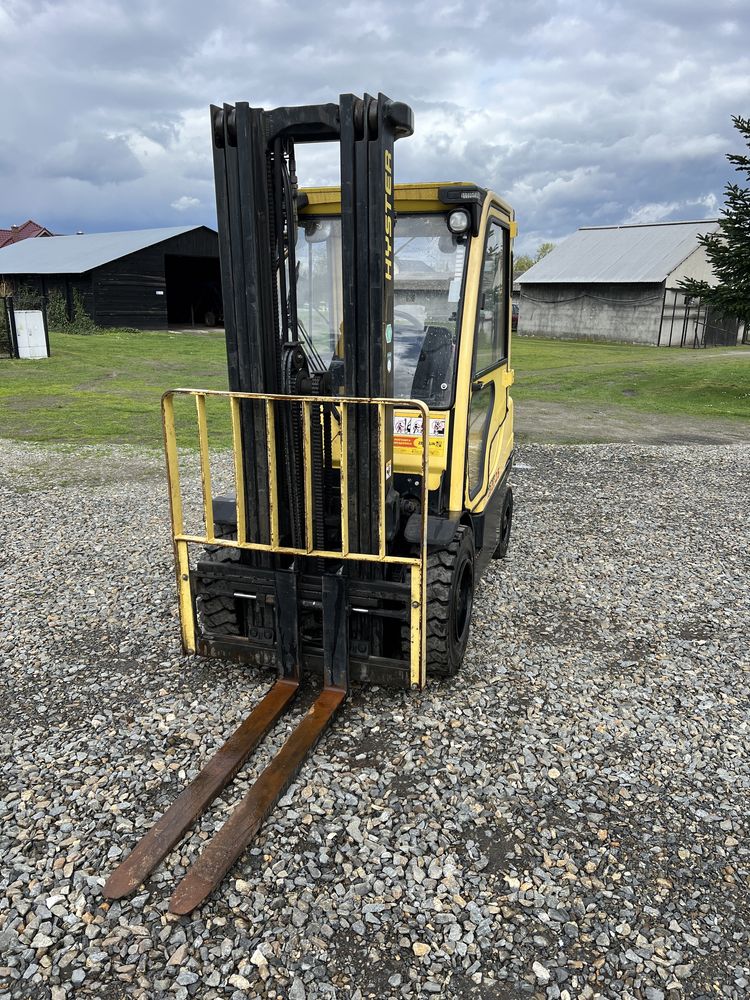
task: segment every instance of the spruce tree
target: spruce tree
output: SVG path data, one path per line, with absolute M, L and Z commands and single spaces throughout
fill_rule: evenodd
M 679 284 L 687 294 L 700 297 L 703 303 L 713 306 L 726 318 L 736 318 L 750 325 L 750 188 L 734 183 L 728 183 L 725 188 L 725 205 L 718 231 L 698 237 L 705 250 L 719 284 L 714 287 L 703 281 L 687 280 Z M 750 181 L 750 155 L 727 154 L 728 161 Z M 750 119 L 733 115 L 732 121 L 750 149 Z

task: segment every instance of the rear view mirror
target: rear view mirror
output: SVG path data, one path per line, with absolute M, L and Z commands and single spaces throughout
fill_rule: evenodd
M 313 220 L 307 220 L 303 222 L 306 242 L 312 244 L 325 242 L 330 238 L 331 232 L 331 224 L 329 221 Z

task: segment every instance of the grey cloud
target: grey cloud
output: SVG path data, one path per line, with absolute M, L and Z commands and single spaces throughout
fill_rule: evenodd
M 42 178 L 69 178 L 97 185 L 116 184 L 142 177 L 145 171 L 123 137 L 119 136 L 109 138 L 95 135 L 65 141 L 52 148 L 43 161 L 39 172 Z
M 90 0 L 86 3 L 11 0 L 0 13 L 4 44 L 0 83 L 6 95 L 4 134 L 24 150 L 26 161 L 44 165 L 33 175 L 10 156 L 0 163 L 0 222 L 27 213 L 60 230 L 122 228 L 187 221 L 214 222 L 208 104 L 243 99 L 266 106 L 331 100 L 343 91 L 383 90 L 414 105 L 417 134 L 397 147 L 396 168 L 401 180 L 466 178 L 494 187 L 513 201 L 521 224 L 520 252 L 545 239 L 560 239 L 579 225 L 618 222 L 663 211 L 694 213 L 718 197 L 731 172 L 722 154 L 738 146 L 729 115 L 748 112 L 750 15 L 745 4 L 722 0 L 708 6 L 695 0 L 648 0 L 558 3 L 481 0 L 419 0 L 401 10 L 383 2 L 315 0 L 305 3 L 175 0 Z M 300 151 L 301 179 L 316 183 L 336 181 L 336 161 L 330 150 Z

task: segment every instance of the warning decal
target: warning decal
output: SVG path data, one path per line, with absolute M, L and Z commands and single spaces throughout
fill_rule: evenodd
M 394 433 L 393 442 L 394 448 L 404 451 L 418 452 L 422 450 L 423 440 L 422 441 L 423 421 L 422 416 L 404 416 L 394 415 Z M 430 442 L 429 446 L 430 454 L 441 454 L 444 450 L 446 427 L 446 418 L 430 418 L 429 425 Z

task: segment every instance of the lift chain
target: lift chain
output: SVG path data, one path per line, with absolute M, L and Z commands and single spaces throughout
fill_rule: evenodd
M 299 404 L 290 403 L 280 409 L 284 446 L 284 464 L 289 502 L 290 527 L 293 546 L 302 546 L 304 542 L 304 525 L 303 521 L 304 501 L 304 478 L 302 471 L 303 442 L 301 408 Z M 303 393 L 305 384 L 309 384 L 310 377 L 305 353 L 297 341 L 282 344 L 282 377 L 283 393 L 297 395 Z

